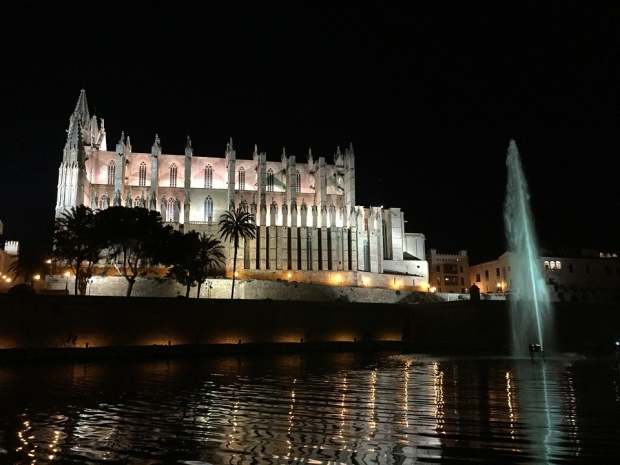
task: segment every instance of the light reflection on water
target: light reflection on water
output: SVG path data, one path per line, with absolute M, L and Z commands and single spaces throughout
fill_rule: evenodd
M 606 462 L 620 459 L 615 447 L 620 437 L 618 370 L 612 361 L 594 361 L 573 357 L 543 361 L 467 358 L 442 358 L 422 355 L 346 354 L 283 355 L 159 361 L 93 363 L 84 365 L 40 364 L 0 367 L 0 463 L 129 463 L 133 464 L 188 463 L 232 464 L 285 463 L 333 464 L 379 463 L 383 464 L 446 463 L 462 460 L 508 463 Z

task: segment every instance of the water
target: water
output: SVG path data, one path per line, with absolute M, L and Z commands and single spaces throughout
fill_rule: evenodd
M 505 358 L 444 358 L 427 355 L 343 354 L 279 355 L 141 362 L 0 366 L 0 448 L 7 452 L 0 456 L 0 463 L 125 464 L 394 464 L 475 462 L 498 463 L 618 463 L 620 432 L 620 391 L 618 371 L 614 360 L 592 360 L 573 356 L 534 362 Z
M 518 150 L 515 141 L 511 140 L 509 145 L 506 162 L 508 171 L 507 189 L 504 216 L 508 249 L 511 254 L 509 260 L 511 271 L 510 291 L 513 297 L 511 301 L 512 340 L 513 356 L 526 356 L 530 344 L 539 344 L 542 350 L 549 352 L 553 342 L 550 300 L 540 265 L 540 256 L 534 224 L 529 202 L 530 197 Z

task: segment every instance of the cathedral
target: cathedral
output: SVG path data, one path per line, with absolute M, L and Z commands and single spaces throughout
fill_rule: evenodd
M 163 154 L 160 138 L 156 135 L 150 153 L 134 152 L 129 137 L 121 134 L 114 151 L 108 150 L 104 120 L 90 115 L 84 89 L 82 90 L 70 120 L 58 181 L 56 218 L 71 207 L 83 204 L 95 209 L 104 209 L 110 206 L 141 207 L 159 211 L 165 222 L 182 231 L 196 231 L 218 236 L 218 221 L 221 214 L 231 208 L 242 207 L 253 214 L 257 228 L 256 238 L 240 244 L 237 263 L 238 276 L 260 279 L 285 279 L 326 284 L 427 290 L 428 286 L 428 265 L 425 259 L 425 239 L 423 234 L 406 232 L 403 212 L 399 208 L 363 207 L 356 205 L 355 158 L 352 144 L 342 152 L 338 147 L 330 165 L 323 156 L 315 157 L 310 150 L 303 161 L 283 150 L 279 161 L 267 161 L 266 152 L 259 152 L 257 145 L 247 157 L 238 156 L 231 137 L 222 156 L 195 156 L 191 141 L 187 136 L 184 155 Z M 233 257 L 231 247 L 225 244 L 228 258 L 226 273 L 230 277 Z

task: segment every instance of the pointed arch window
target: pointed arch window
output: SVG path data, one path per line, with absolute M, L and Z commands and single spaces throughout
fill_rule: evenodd
M 246 186 L 245 181 L 245 170 L 242 166 L 238 171 L 238 190 L 245 190 Z
M 146 164 L 145 162 L 142 162 L 139 167 L 139 186 L 146 186 L 147 169 Z
M 213 219 L 213 201 L 211 196 L 207 196 L 204 203 L 204 221 L 207 222 Z
M 274 173 L 272 169 L 271 168 L 267 170 L 266 189 L 269 193 L 274 191 Z
M 140 196 L 136 196 L 134 200 L 134 208 L 142 207 L 141 206 L 141 200 Z
M 172 197 L 168 199 L 168 201 L 166 211 L 166 222 L 173 222 L 174 220 L 174 211 L 175 201 Z
M 177 169 L 177 165 L 173 163 L 170 168 L 170 187 L 177 187 L 177 174 L 178 170 Z
M 204 188 L 209 189 L 213 188 L 213 176 L 212 167 L 209 163 L 204 169 Z
M 115 179 L 115 161 L 111 160 L 108 165 L 108 185 L 114 185 Z
M 301 175 L 299 171 L 300 170 L 296 170 L 295 177 L 295 192 L 300 193 L 301 191 Z

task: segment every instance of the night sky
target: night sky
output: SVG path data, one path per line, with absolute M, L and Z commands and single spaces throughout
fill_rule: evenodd
M 428 248 L 451 254 L 467 248 L 473 262 L 498 257 L 505 249 L 502 214 L 506 179 L 505 155 L 511 137 L 517 141 L 531 189 L 533 209 L 542 246 L 552 249 L 571 247 L 620 251 L 618 175 L 620 171 L 620 63 L 620 7 L 617 2 L 575 1 L 542 2 L 473 1 L 341 2 L 320 8 L 308 2 L 171 2 L 163 9 L 150 2 L 19 2 L 3 6 L 0 28 L 2 44 L 0 214 L 7 239 L 20 240 L 23 248 L 50 247 L 58 171 L 70 115 L 84 85 L 91 111 L 105 119 L 108 147 L 113 150 L 122 130 L 130 136 L 134 151 L 149 152 L 156 133 L 161 137 L 164 153 L 182 154 L 186 136 L 190 134 L 196 156 L 222 156 L 229 137 L 233 137 L 238 158 L 250 158 L 255 142 L 271 161 L 279 160 L 283 148 L 304 163 L 309 149 L 332 164 L 335 150 L 352 142 L 356 152 L 357 204 L 403 208 L 409 232 L 425 233 Z

